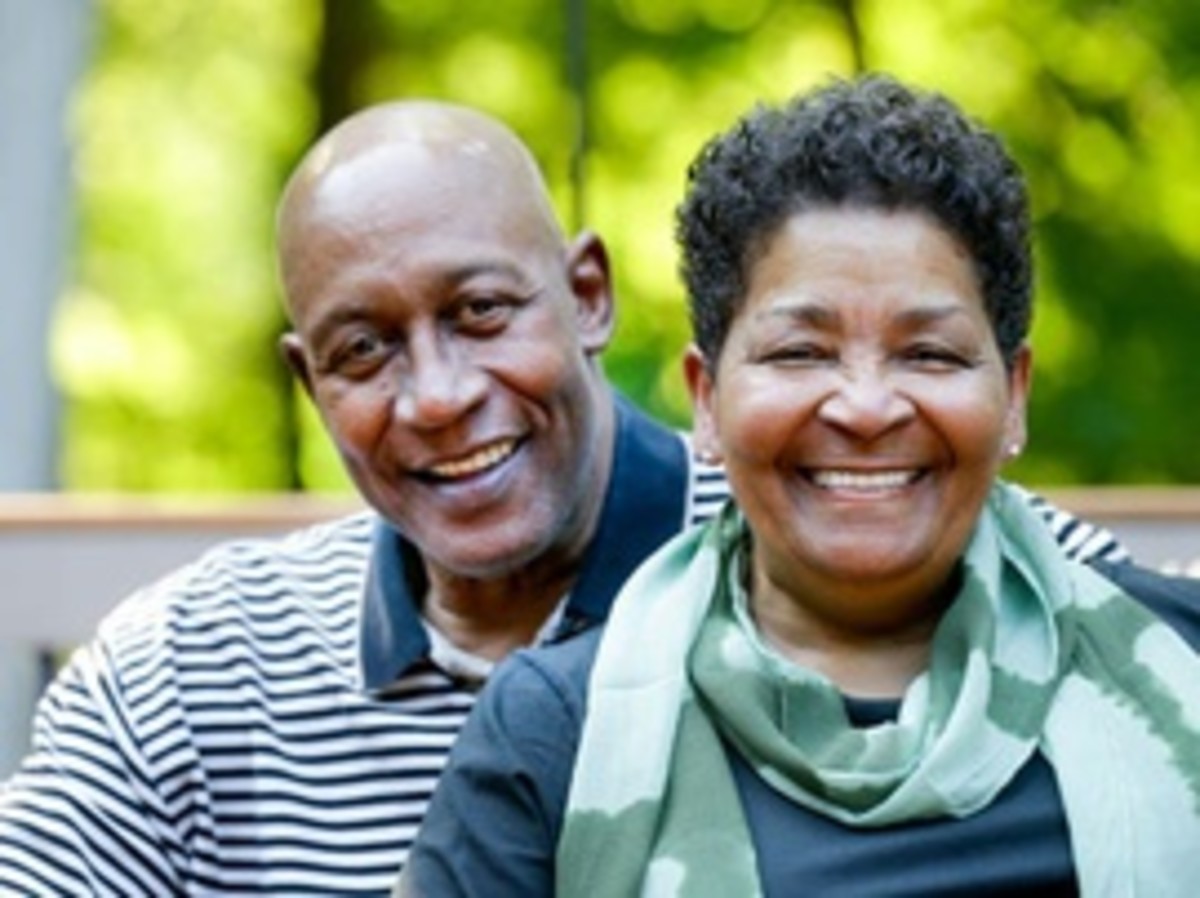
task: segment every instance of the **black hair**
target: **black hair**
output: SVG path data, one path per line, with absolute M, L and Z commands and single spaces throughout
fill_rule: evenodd
M 716 364 L 734 315 L 745 296 L 747 271 L 776 229 L 788 218 L 807 209 L 838 207 L 919 211 L 930 215 L 961 242 L 973 259 L 988 316 L 1003 359 L 1010 366 L 1030 327 L 1032 266 L 1027 195 L 1022 174 L 995 134 L 969 119 L 943 95 L 909 88 L 889 76 L 876 74 L 851 80 L 835 79 L 780 106 L 758 106 L 706 144 L 688 170 L 688 192 L 676 212 L 677 238 L 682 250 L 681 272 L 688 294 L 694 338 L 711 366 Z

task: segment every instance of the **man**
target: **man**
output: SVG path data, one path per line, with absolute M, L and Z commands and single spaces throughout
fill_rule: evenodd
M 623 576 L 667 536 L 713 512 L 726 495 L 721 474 L 696 460 L 685 437 L 656 425 L 611 392 L 599 360 L 612 335 L 614 308 L 606 251 L 593 233 L 564 239 L 528 150 L 500 124 L 463 108 L 426 101 L 377 106 L 347 120 L 313 147 L 287 186 L 279 214 L 280 269 L 294 330 L 282 345 L 372 511 L 285 537 L 224 546 L 125 601 L 59 675 L 40 707 L 33 752 L 0 795 L 0 892 L 44 894 L 384 894 L 405 857 L 451 743 L 491 665 L 518 646 L 563 636 L 601 621 Z M 1117 549 L 1104 535 L 1064 517 L 1054 524 L 1088 555 Z

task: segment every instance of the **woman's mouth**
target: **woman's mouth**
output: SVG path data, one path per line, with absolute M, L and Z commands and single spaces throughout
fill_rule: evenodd
M 883 492 L 900 489 L 913 483 L 921 476 L 921 469 L 910 468 L 875 471 L 825 469 L 808 471 L 807 477 L 818 488 L 834 491 L 864 493 Z

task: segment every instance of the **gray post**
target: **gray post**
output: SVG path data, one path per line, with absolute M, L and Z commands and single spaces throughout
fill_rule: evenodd
M 62 287 L 69 235 L 71 186 L 67 124 L 69 102 L 84 61 L 92 7 L 88 0 L 0 0 L 0 273 L 0 452 L 0 491 L 52 490 L 56 485 L 58 403 L 49 376 L 47 360 L 48 336 L 52 310 Z M 0 778 L 11 771 L 27 748 L 30 717 L 42 679 L 39 646 L 0 644 Z M 37 584 L 4 582 L 4 589 L 37 589 Z

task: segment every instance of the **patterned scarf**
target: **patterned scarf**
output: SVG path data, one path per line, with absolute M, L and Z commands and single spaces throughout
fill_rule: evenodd
M 828 679 L 784 660 L 763 645 L 750 620 L 741 579 L 749 536 L 743 518 L 730 507 L 713 523 L 672 540 L 633 575 L 612 611 L 590 681 L 589 702 L 557 857 L 557 895 L 561 898 L 761 896 L 754 849 L 718 730 L 774 789 L 801 805 L 855 827 L 880 827 L 923 818 L 968 815 L 986 807 L 1037 750 L 1053 765 L 1067 816 L 1075 865 L 1083 896 L 1192 896 L 1200 879 L 1200 661 L 1179 636 L 1104 578 L 1065 559 L 1041 522 L 1006 485 L 995 486 L 963 560 L 962 586 L 934 635 L 929 668 L 907 688 L 896 722 L 862 729 L 849 725 L 840 693 Z

